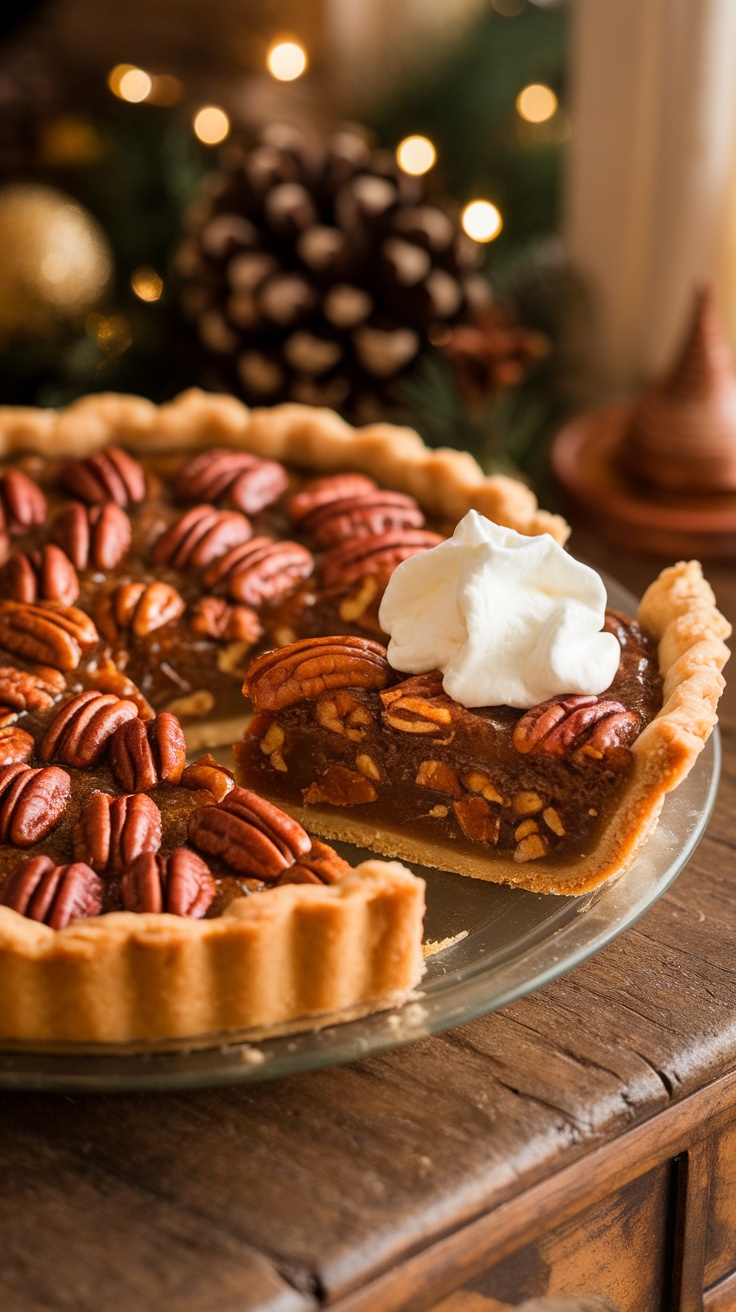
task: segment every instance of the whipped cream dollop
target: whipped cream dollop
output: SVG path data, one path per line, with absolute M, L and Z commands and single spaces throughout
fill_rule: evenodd
M 619 666 L 620 646 L 614 634 L 602 632 L 607 597 L 604 584 L 595 571 L 574 559 L 547 534 L 529 538 L 471 511 L 458 523 L 452 538 L 399 564 L 391 577 L 378 614 L 381 627 L 390 637 L 388 660 L 396 670 L 417 675 L 438 668 L 444 673 L 443 688 L 453 699 L 468 707 L 503 705 L 526 709 L 558 694 L 599 694 L 609 687 Z

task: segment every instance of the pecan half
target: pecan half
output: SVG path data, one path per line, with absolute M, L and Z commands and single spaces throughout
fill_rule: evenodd
M 265 537 L 257 537 L 228 551 L 210 567 L 203 577 L 205 587 L 214 587 L 224 582 L 231 600 L 255 606 L 286 594 L 313 570 L 313 557 L 306 547 L 294 542 L 273 540 Z
M 235 786 L 233 773 L 224 766 L 220 765 L 211 754 L 206 754 L 185 768 L 180 781 L 182 786 L 191 789 L 204 789 L 210 792 L 217 802 L 221 801 Z
M 220 802 L 195 810 L 189 818 L 188 829 L 189 841 L 200 850 L 219 857 L 229 868 L 242 874 L 269 881 L 273 880 L 311 849 L 311 840 L 302 827 L 285 813 L 250 790 L 237 786 Z
M 129 718 L 112 735 L 109 745 L 109 760 L 116 781 L 127 792 L 144 792 L 161 782 L 179 783 L 186 763 L 186 746 L 181 726 L 176 716 L 168 712 L 163 712 L 146 724 L 141 719 Z
M 53 601 L 69 606 L 77 599 L 80 589 L 76 570 L 64 551 L 56 545 L 46 545 L 41 550 L 28 553 L 18 553 L 11 557 L 0 572 L 0 586 L 6 596 L 20 602 Z
M 343 473 L 338 475 L 316 478 L 306 483 L 304 487 L 285 502 L 284 509 L 293 523 L 299 524 L 314 511 L 337 500 L 358 496 L 377 490 L 377 485 L 372 478 L 358 473 Z
M 240 511 L 254 513 L 273 503 L 288 487 L 288 476 L 283 466 L 275 461 L 267 461 L 249 453 L 222 448 L 213 448 L 194 457 L 180 472 L 175 483 L 175 494 L 181 498 L 213 503 L 223 498 Z
M 166 859 L 151 852 L 146 852 L 134 860 L 121 879 L 121 893 L 125 910 L 139 913 L 154 912 L 197 918 L 204 916 L 216 893 L 215 881 L 205 862 L 195 853 L 185 848 L 178 848 Z
M 12 601 L 0 601 L 0 646 L 23 659 L 67 671 L 76 669 L 84 655 L 91 651 L 100 639 L 91 619 L 82 610 L 49 602 L 32 604 Z
M 350 872 L 351 867 L 331 846 L 313 839 L 311 850 L 292 866 L 282 873 L 276 881 L 277 885 L 296 883 L 333 884 Z
M 24 764 L 0 765 L 0 841 L 27 848 L 40 840 L 63 818 L 69 801 L 71 784 L 68 774 L 57 767 L 32 768 Z
M 514 728 L 513 741 L 516 749 L 524 754 L 537 750 L 561 757 L 577 753 L 599 759 L 614 748 L 627 747 L 639 729 L 639 717 L 616 700 L 588 695 L 551 698 L 527 711 L 519 720 Z
M 91 686 L 103 693 L 112 693 L 118 698 L 131 700 L 136 705 L 138 716 L 145 721 L 151 720 L 156 716 L 153 708 L 137 686 L 126 674 L 117 667 L 111 659 L 106 658 L 98 663 L 94 672 L 88 675 Z
M 44 495 L 34 481 L 21 471 L 10 469 L 0 475 L 0 531 L 11 536 L 21 535 L 42 524 L 46 516 L 46 503 Z
M 443 692 L 441 676 L 438 671 L 405 679 L 396 686 L 381 693 L 381 699 L 384 706 L 383 717 L 386 724 L 395 729 L 412 734 L 442 735 L 442 741 L 448 741 L 452 734 L 453 700 Z
M 34 740 L 31 734 L 20 728 L 15 724 L 0 726 L 0 765 L 4 765 L 27 762 L 34 749 Z
M 50 857 L 41 854 L 20 864 L 12 873 L 0 895 L 0 904 L 5 905 L 30 919 L 44 923 L 54 929 L 62 929 L 73 921 L 94 916 L 101 911 L 103 885 L 93 870 L 83 863 L 56 866 Z
M 62 548 L 78 570 L 88 568 L 107 571 L 113 569 L 118 565 L 130 546 L 131 536 L 131 523 L 125 511 L 113 501 L 87 506 L 79 501 L 73 501 L 55 517 L 51 527 L 51 540 Z
M 216 509 L 207 505 L 200 505 L 187 512 L 158 538 L 154 545 L 151 558 L 154 564 L 168 564 L 177 569 L 203 568 L 232 548 L 247 541 L 253 535 L 249 520 L 239 512 Z
M 68 490 L 86 504 L 92 504 L 111 501 L 121 506 L 143 501 L 146 495 L 145 476 L 142 468 L 136 460 L 120 448 L 111 446 L 100 452 L 83 459 L 69 462 L 62 472 L 62 481 Z
M 349 539 L 326 551 L 319 568 L 320 579 L 325 586 L 346 585 L 368 575 L 374 575 L 387 581 L 398 564 L 413 555 L 438 545 L 444 540 L 440 535 L 425 530 L 403 528 L 380 534 Z
M 99 762 L 111 738 L 124 722 L 137 717 L 137 708 L 134 702 L 90 689 L 77 695 L 67 701 L 49 725 L 40 749 L 41 760 L 47 761 L 56 758 L 72 766 L 83 768 Z
M 319 779 L 310 784 L 303 792 L 303 799 L 306 804 L 326 803 L 338 806 L 351 806 L 370 803 L 376 800 L 377 792 L 372 782 L 362 774 L 337 763 L 328 767 Z
M 114 644 L 123 633 L 129 632 L 134 638 L 143 638 L 178 618 L 185 611 L 185 602 L 176 589 L 168 583 L 156 582 L 148 584 L 137 582 L 120 582 L 112 591 L 100 595 L 95 611 L 97 626 L 102 636 Z
M 243 687 L 244 693 L 251 698 L 256 710 L 278 710 L 302 701 L 315 700 L 328 691 L 353 687 L 383 689 L 396 678 L 387 660 L 385 648 L 373 641 L 358 637 L 333 636 L 322 638 L 308 638 L 283 648 L 267 652 L 255 659 L 249 668 Z
M 23 671 L 11 666 L 0 666 L 0 718 L 7 714 L 16 714 L 28 711 L 49 709 L 60 690 L 39 675 Z
M 383 534 L 392 530 L 407 528 L 422 528 L 425 522 L 424 515 L 415 499 L 403 493 L 377 489 L 333 500 L 311 511 L 301 522 L 301 530 L 314 538 L 318 545 L 328 547 L 352 537 Z
M 191 624 L 194 632 L 217 640 L 255 643 L 263 635 L 263 628 L 257 613 L 253 608 L 239 604 L 232 605 L 224 598 L 212 596 L 204 596 L 194 607 Z
M 73 838 L 75 860 L 84 862 L 98 873 L 110 876 L 119 875 L 141 854 L 158 852 L 162 838 L 162 824 L 160 810 L 148 795 L 139 793 L 114 798 L 102 792 L 93 792 L 84 800 L 75 826 Z

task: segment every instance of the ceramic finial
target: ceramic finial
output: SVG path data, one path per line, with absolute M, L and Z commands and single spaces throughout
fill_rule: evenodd
M 682 348 L 670 372 L 647 390 L 635 404 L 627 432 L 621 445 L 620 460 L 628 473 L 654 486 L 669 491 L 700 492 L 726 492 L 736 489 L 736 375 L 725 330 L 711 285 L 697 290 L 691 320 Z

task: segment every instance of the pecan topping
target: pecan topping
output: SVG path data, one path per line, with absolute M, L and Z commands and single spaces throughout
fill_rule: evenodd
M 0 766 L 10 764 L 27 762 L 34 749 L 34 740 L 31 734 L 13 724 L 0 727 Z
M 222 802 L 195 810 L 189 818 L 188 831 L 189 841 L 200 850 L 219 857 L 231 869 L 245 875 L 271 881 L 310 851 L 311 839 L 298 823 L 279 809 L 249 790 L 236 785 Z
M 578 751 L 597 760 L 614 748 L 627 747 L 636 735 L 639 727 L 639 719 L 635 712 L 629 711 L 619 701 L 588 695 L 551 698 L 527 711 L 516 724 L 513 736 L 514 747 L 521 753 L 540 751 L 559 756 L 566 756 Z
M 0 666 L 0 720 L 4 715 L 36 710 L 47 710 L 52 704 L 59 691 L 52 683 L 36 674 L 26 672 L 10 666 Z
M 333 884 L 350 872 L 351 867 L 331 846 L 313 839 L 311 850 L 296 863 L 281 874 L 276 881 L 277 885 L 296 883 Z
M 152 852 L 146 852 L 133 861 L 121 880 L 121 894 L 125 909 L 134 912 L 160 912 L 193 918 L 203 918 L 216 893 L 215 881 L 205 862 L 195 853 L 185 848 L 178 848 L 166 859 Z
M 335 546 L 326 552 L 321 562 L 319 572 L 322 583 L 326 586 L 346 585 L 368 575 L 374 575 L 387 582 L 397 565 L 414 554 L 438 545 L 444 540 L 440 535 L 420 529 L 403 528 L 376 535 L 352 538 Z
M 54 519 L 51 529 L 51 539 L 62 548 L 78 570 L 90 567 L 96 570 L 112 570 L 118 565 L 128 549 L 131 541 L 131 525 L 127 514 L 119 505 L 111 501 L 87 507 L 81 501 L 73 501 Z
M 350 806 L 370 803 L 376 800 L 377 793 L 373 784 L 365 775 L 338 764 L 328 767 L 320 778 L 303 791 L 303 799 L 306 804 L 326 803 L 338 806 Z
M 75 860 L 84 862 L 100 874 L 111 876 L 122 874 L 142 853 L 156 853 L 160 848 L 162 836 L 161 814 L 157 806 L 147 795 L 139 793 L 115 798 L 102 792 L 93 792 L 86 799 L 81 808 L 74 830 L 74 852 Z
M 223 598 L 212 596 L 205 596 L 195 606 L 192 618 L 192 628 L 195 633 L 218 640 L 243 642 L 253 644 L 263 635 L 263 629 L 256 611 L 250 607 L 239 604 L 231 604 Z
M 239 512 L 215 509 L 207 505 L 200 505 L 187 512 L 157 539 L 152 552 L 153 564 L 168 564 L 177 569 L 203 568 L 232 548 L 247 541 L 253 535 L 249 520 Z
M 117 728 L 110 740 L 109 757 L 112 770 L 117 783 L 128 792 L 144 792 L 161 782 L 179 783 L 186 763 L 186 746 L 181 726 L 176 716 L 168 712 L 162 712 L 146 725 L 141 719 L 129 718 Z
M 265 653 L 255 659 L 249 668 L 243 689 L 257 710 L 279 710 L 302 701 L 315 700 L 328 691 L 353 687 L 383 689 L 393 680 L 394 674 L 387 661 L 385 649 L 380 644 L 364 638 L 334 636 L 304 639 L 287 647 Z
M 46 503 L 44 495 L 35 483 L 21 471 L 10 469 L 0 475 L 0 536 L 10 535 L 14 536 L 23 534 L 35 527 L 43 524 L 46 514 Z
M 301 530 L 311 535 L 319 546 L 329 547 L 353 537 L 380 535 L 396 529 L 422 528 L 425 522 L 424 515 L 415 499 L 403 493 L 375 489 L 333 500 L 316 508 L 303 518 L 300 525 Z
M 344 473 L 332 476 L 316 478 L 306 483 L 304 487 L 285 502 L 284 509 L 294 524 L 299 524 L 312 512 L 335 501 L 362 495 L 376 490 L 377 486 L 373 478 L 357 473 Z
M 56 758 L 72 766 L 83 768 L 93 765 L 99 761 L 112 735 L 126 721 L 137 716 L 137 708 L 134 702 L 119 698 L 112 694 L 103 694 L 93 689 L 74 696 L 64 705 L 51 722 L 40 748 L 41 759 L 47 761 Z
M 191 789 L 205 789 L 210 792 L 217 802 L 221 801 L 234 787 L 234 777 L 232 771 L 219 764 L 211 754 L 205 754 L 191 765 L 187 766 L 183 772 L 180 782 L 185 787 Z
M 92 504 L 111 501 L 123 506 L 144 500 L 146 493 L 144 473 L 139 463 L 119 447 L 109 447 L 104 450 L 86 458 L 69 462 L 62 473 L 62 479 L 68 490 L 86 504 Z
M 384 710 L 383 714 L 385 722 L 393 728 L 408 733 L 442 735 L 442 741 L 448 741 L 452 735 L 453 701 L 442 689 L 441 675 L 437 672 L 407 678 L 398 685 L 381 693 Z
M 126 630 L 136 638 L 142 638 L 178 618 L 185 611 L 185 602 L 174 587 L 164 582 L 145 583 L 139 581 L 119 583 L 112 591 L 100 596 L 95 614 L 98 628 L 103 637 L 114 644 Z
M 27 860 L 14 870 L 0 895 L 0 903 L 33 920 L 44 923 L 54 929 L 62 929 L 73 921 L 98 914 L 102 906 L 102 884 L 95 872 L 81 862 L 56 867 L 49 856 L 41 855 Z
M 0 646 L 23 659 L 67 671 L 76 669 L 82 658 L 99 642 L 99 636 L 91 619 L 82 610 L 49 602 L 33 604 L 11 601 L 0 601 Z
M 273 503 L 288 487 L 288 476 L 283 466 L 277 462 L 263 459 L 249 453 L 222 448 L 213 448 L 194 457 L 181 471 L 175 483 L 175 493 L 180 498 L 214 503 L 224 498 L 238 510 L 252 514 Z
M 53 601 L 69 607 L 77 598 L 80 590 L 78 577 L 71 561 L 60 547 L 53 545 L 45 545 L 42 550 L 28 553 L 19 553 L 11 557 L 0 573 L 0 586 L 6 596 L 20 602 Z
M 0 765 L 0 842 L 9 842 L 19 847 L 28 847 L 41 840 L 63 817 L 69 801 L 71 785 L 68 773 L 56 767 L 32 768 L 24 764 Z
M 264 537 L 257 537 L 246 543 L 232 548 L 213 564 L 205 574 L 203 580 L 206 587 L 213 587 L 224 581 L 231 600 L 256 606 L 265 601 L 272 600 L 288 592 L 310 573 L 313 567 L 313 557 L 306 548 L 295 542 L 277 541 Z

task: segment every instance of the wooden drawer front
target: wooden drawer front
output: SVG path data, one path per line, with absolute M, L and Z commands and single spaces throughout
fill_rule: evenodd
M 644 1175 L 594 1207 L 576 1216 L 572 1221 L 544 1235 L 538 1242 L 520 1250 L 432 1307 L 431 1312 L 502 1312 L 532 1297 L 565 1293 L 608 1296 L 624 1312 L 657 1312 L 664 1307 L 662 1291 L 667 1285 L 668 1218 L 672 1183 L 672 1163 L 667 1163 Z
M 705 1288 L 725 1279 L 727 1275 L 736 1272 L 736 1125 L 732 1125 L 723 1132 L 711 1149 L 710 1202 L 706 1243 Z M 736 1289 L 735 1285 L 731 1307 L 736 1311 Z

